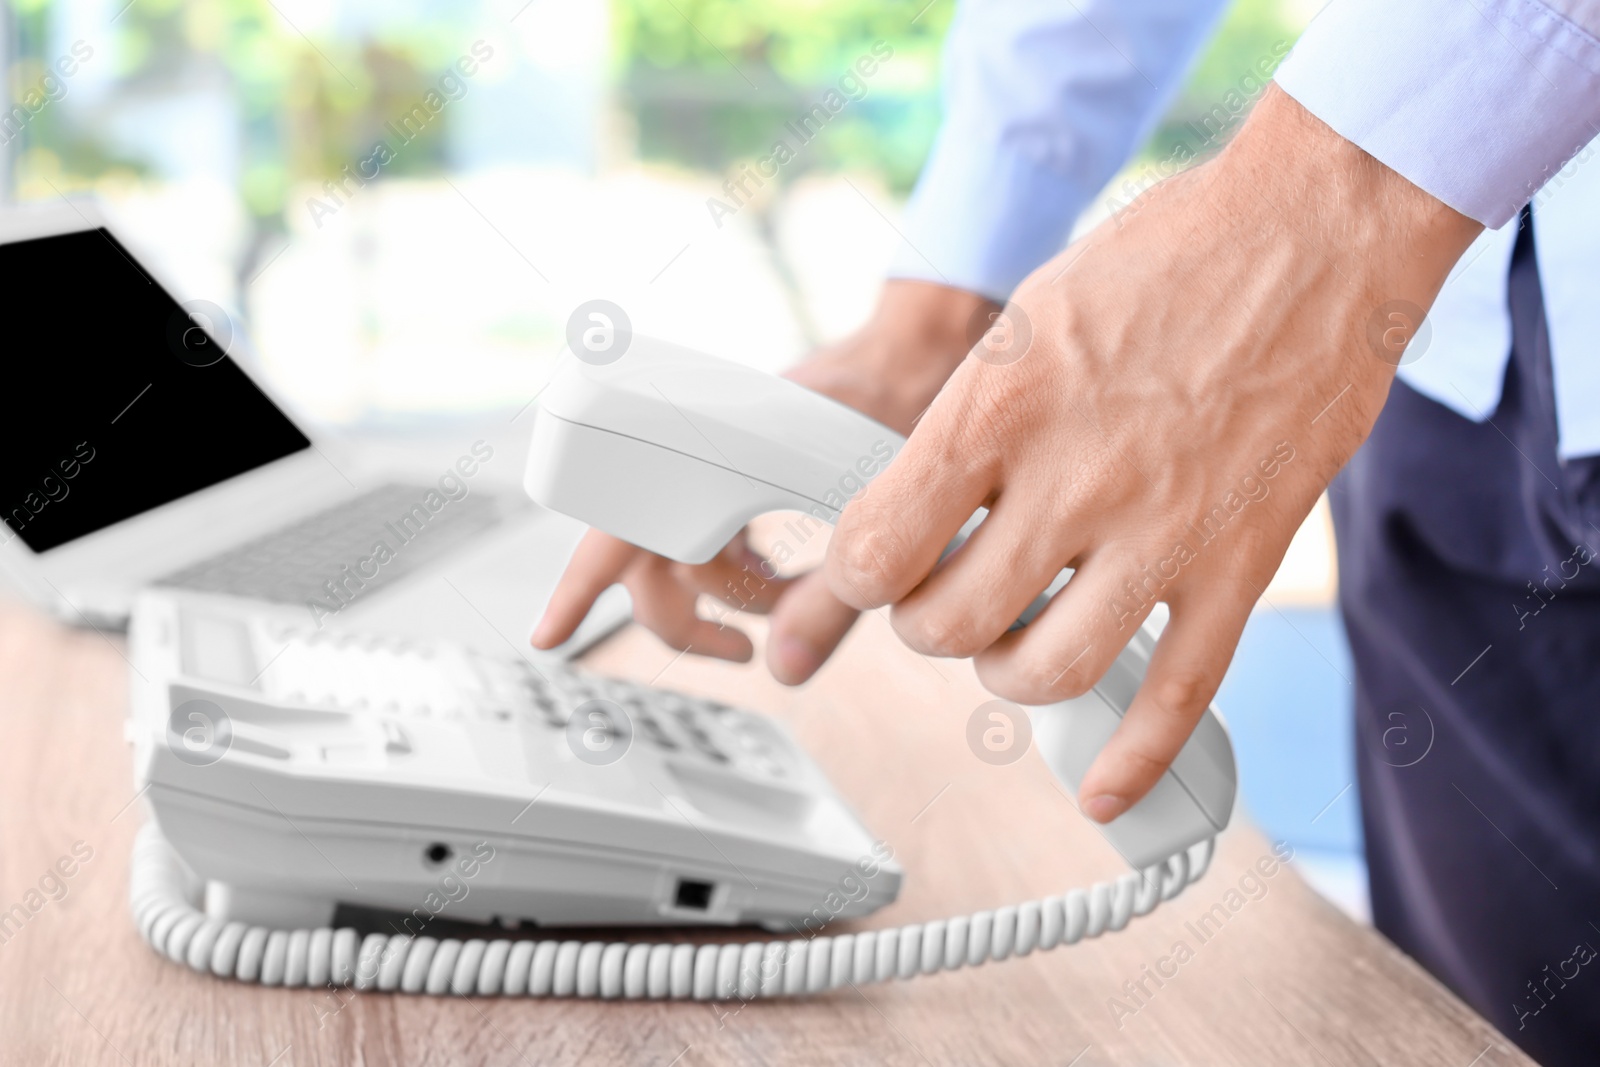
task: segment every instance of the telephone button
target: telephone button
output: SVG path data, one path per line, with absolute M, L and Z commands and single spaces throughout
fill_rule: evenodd
M 414 751 L 409 737 L 399 723 L 391 719 L 382 720 L 385 737 L 385 751 L 390 754 L 408 754 Z

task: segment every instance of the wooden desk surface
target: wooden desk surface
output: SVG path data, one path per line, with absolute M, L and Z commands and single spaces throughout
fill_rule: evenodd
M 1488 1067 L 1532 1061 L 1372 932 L 1350 922 L 1285 869 L 1260 882 L 1265 894 L 1224 899 L 1270 846 L 1253 828 L 1235 826 L 1209 876 L 1155 915 L 1093 942 L 950 974 L 840 991 L 806 1001 L 753 1002 L 724 1019 L 704 1003 L 615 1003 L 345 993 L 341 1011 L 326 991 L 266 989 L 198 975 L 152 954 L 132 927 L 126 900 L 129 849 L 141 819 L 122 730 L 127 685 L 120 646 L 94 633 L 65 630 L 20 607 L 0 605 L 0 910 L 22 901 L 75 845 L 94 851 L 19 930 L 0 947 L 0 1064 L 306 1064 L 631 1064 L 687 1067 L 747 1063 L 1308 1065 L 1387 1064 Z M 924 660 L 898 645 L 882 616 L 868 616 L 824 674 L 802 690 L 784 690 L 758 666 L 734 667 L 674 656 L 641 630 L 623 631 L 589 656 L 592 666 L 750 706 L 785 719 L 906 868 L 902 899 L 863 925 L 884 926 L 1022 901 L 1122 872 L 1122 864 L 1074 810 L 1034 754 L 1004 767 L 980 762 L 966 746 L 967 718 L 986 699 L 967 664 Z M 1114 1018 L 1110 997 L 1133 1007 L 1122 986 L 1158 965 L 1181 940 L 1193 954 L 1133 1013 Z M 1188 925 L 1216 904 L 1244 903 L 1202 943 Z

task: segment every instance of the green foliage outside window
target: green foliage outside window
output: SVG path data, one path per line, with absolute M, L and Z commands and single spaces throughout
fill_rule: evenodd
M 720 173 L 768 155 L 789 124 L 809 110 L 881 42 L 893 51 L 843 110 L 783 168 L 783 182 L 812 171 L 867 170 L 901 193 L 913 184 L 939 121 L 938 59 L 955 0 L 817 0 L 612 0 L 611 82 L 616 106 L 629 118 L 638 155 L 647 160 Z M 471 37 L 484 9 L 440 4 L 412 23 L 369 31 L 366 36 L 316 32 L 307 40 L 269 0 L 135 0 L 95 44 L 101 62 L 117 63 L 118 95 L 155 97 L 198 84 L 218 87 L 235 107 L 240 197 L 262 233 L 281 228 L 289 190 L 300 181 L 319 184 L 370 152 L 385 123 L 406 112 Z M 1246 74 L 1298 31 L 1279 0 L 1238 0 L 1144 155 L 1163 157 L 1238 87 Z M 70 184 L 120 170 L 138 173 L 141 160 L 119 158 L 92 129 L 69 129 L 58 109 L 45 109 L 23 138 L 20 170 L 50 171 Z M 64 45 L 48 38 L 52 5 L 67 0 L 12 0 L 19 58 L 12 71 L 13 94 Z M 384 173 L 435 173 L 443 168 L 448 114 Z
M 778 138 L 796 144 L 785 124 L 799 119 L 878 45 L 892 49 L 892 57 L 861 82 L 859 92 L 827 126 L 826 134 L 805 146 L 784 172 L 789 179 L 811 170 L 864 169 L 880 173 L 891 186 L 904 192 L 913 182 L 938 125 L 938 50 L 953 8 L 953 0 L 808 0 L 779 4 L 750 3 L 745 0 L 613 0 L 615 76 L 626 109 L 635 117 L 640 155 L 720 172 L 743 160 L 768 156 Z

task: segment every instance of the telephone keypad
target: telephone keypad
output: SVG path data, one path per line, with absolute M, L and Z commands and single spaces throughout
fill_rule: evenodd
M 714 700 L 695 698 L 618 679 L 583 674 L 563 664 L 535 665 L 519 658 L 496 658 L 447 645 L 420 647 L 404 641 L 356 640 L 303 631 L 276 630 L 263 659 L 272 658 L 260 680 L 262 688 L 275 699 L 384 716 L 388 754 L 405 755 L 412 750 L 401 725 L 407 718 L 511 728 L 524 724 L 565 732 L 571 712 L 589 700 L 609 701 L 628 717 L 641 739 L 664 756 L 701 761 L 726 770 L 768 780 L 786 780 L 797 763 L 784 736 L 762 717 Z

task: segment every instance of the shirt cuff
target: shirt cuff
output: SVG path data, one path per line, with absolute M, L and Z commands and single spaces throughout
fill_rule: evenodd
M 1506 224 L 1554 173 L 1600 132 L 1600 40 L 1537 0 L 1333 0 L 1311 24 L 1275 76 L 1280 87 L 1335 131 L 1452 208 L 1494 229 Z
M 1003 302 L 1030 272 L 1061 250 L 1075 220 L 1092 195 L 1058 170 L 1038 161 L 1017 146 L 969 140 L 959 145 L 942 132 L 907 208 L 902 238 L 889 267 L 888 276 L 936 282 Z

